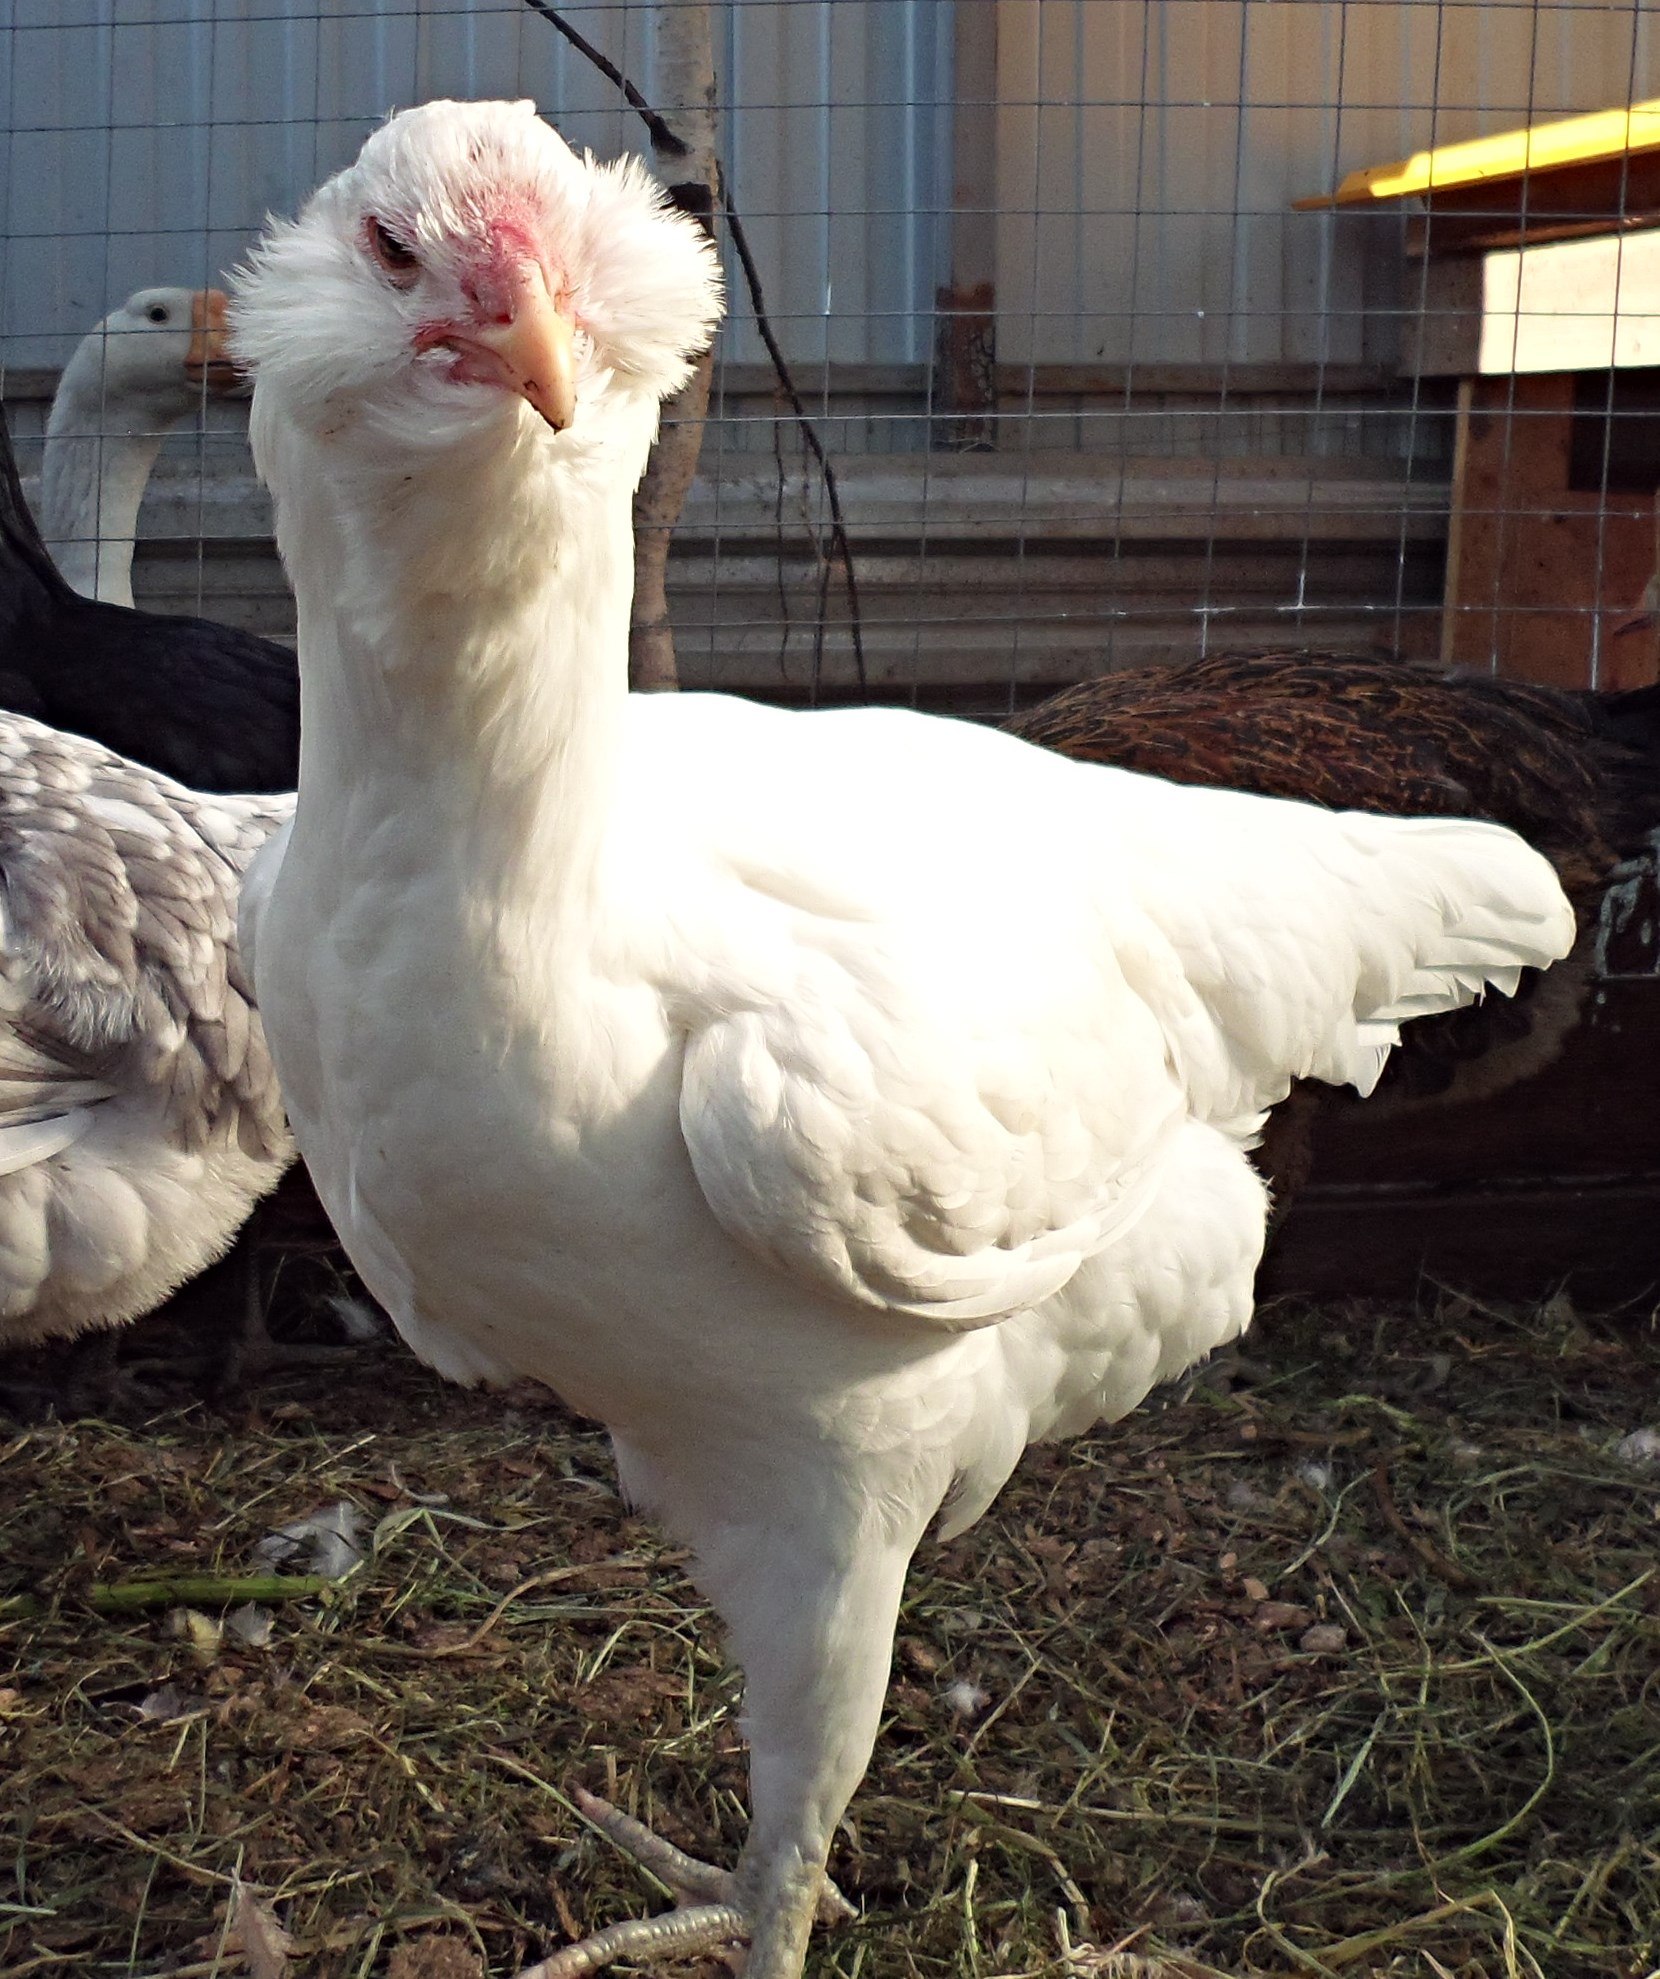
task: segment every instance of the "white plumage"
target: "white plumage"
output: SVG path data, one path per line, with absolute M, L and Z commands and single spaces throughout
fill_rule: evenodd
M 658 415 L 719 313 L 712 251 L 637 170 L 578 159 L 525 106 L 434 104 L 396 118 L 256 256 L 233 307 L 239 350 L 258 372 L 252 431 L 299 601 L 303 707 L 301 802 L 249 885 L 244 932 L 297 1137 L 354 1261 L 419 1353 L 458 1379 L 537 1376 L 611 1427 L 625 1484 L 691 1546 L 746 1673 L 754 1820 L 738 1879 L 692 1885 L 738 1903 L 751 1932 L 750 1979 L 799 1973 L 832 1831 L 870 1755 L 907 1559 L 936 1512 L 957 1530 L 989 1502 L 1028 1442 L 1114 1415 L 1246 1324 L 1266 1205 L 1245 1153 L 1265 1111 L 1300 1074 L 1370 1084 L 1398 1023 L 1565 954 L 1574 922 L 1546 862 L 1494 826 L 1387 821 L 1166 784 L 1047 756 L 1010 737 L 896 711 L 786 715 L 715 697 L 627 696 L 631 501 Z M 733 1930 L 721 1908 L 677 1918 L 658 1947 Z
M 256 849 L 292 811 L 292 798 L 201 797 L 92 743 L 17 716 L 0 713 L 0 1346 L 17 1346 L 114 1325 L 148 1310 L 225 1251 L 257 1200 L 273 1187 L 293 1155 L 265 1042 L 235 950 L 235 910 L 240 874 Z
M 138 291 L 96 325 L 78 344 L 62 374 L 48 419 L 39 504 L 43 536 L 64 579 L 83 596 L 132 607 L 131 573 L 139 507 L 157 455 L 169 428 L 201 408 L 205 392 L 234 389 L 238 381 L 223 349 L 225 297 L 221 291 L 160 287 Z

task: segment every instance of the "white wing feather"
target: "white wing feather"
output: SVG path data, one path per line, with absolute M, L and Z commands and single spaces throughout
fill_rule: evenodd
M 756 1250 L 861 1303 L 957 1326 L 979 1324 L 1044 1301 L 1070 1279 L 1081 1262 L 1133 1226 L 1151 1199 L 1163 1156 L 1185 1115 L 1168 1081 L 1139 1081 L 1136 1093 L 1081 1098 L 1034 1055 L 1026 1079 L 1000 1077 L 1020 1053 L 997 1053 L 944 1012 L 881 1005 L 853 994 L 836 1003 L 801 996 L 706 1023 L 688 1041 L 682 1084 L 681 1127 L 699 1184 L 719 1220 Z
M 708 977 L 680 990 L 686 1035 L 681 1128 L 702 1193 L 729 1232 L 825 1293 L 955 1328 L 1039 1304 L 1133 1225 L 1154 1192 L 1173 1135 L 1192 1117 L 1248 1139 L 1299 1076 L 1372 1087 L 1405 1019 L 1459 1004 L 1567 953 L 1574 921 L 1548 864 L 1512 834 L 1488 824 L 1385 820 L 1163 782 L 1055 758 L 1005 736 L 873 710 L 816 718 L 805 750 L 799 718 L 718 702 L 703 716 L 680 696 L 673 723 L 643 708 L 634 732 L 659 805 L 676 772 L 659 734 L 699 767 L 699 799 L 733 888 L 710 907 L 677 899 L 675 954 L 703 957 Z M 1005 821 L 1029 800 L 1064 828 L 1044 862 L 1016 861 Z M 743 757 L 744 775 L 718 773 L 724 751 Z

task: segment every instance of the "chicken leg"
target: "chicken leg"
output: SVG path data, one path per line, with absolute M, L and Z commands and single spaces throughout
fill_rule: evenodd
M 725 1872 L 687 1857 L 602 1800 L 581 1796 L 582 1811 L 682 1899 L 680 1908 L 655 1918 L 612 1926 L 521 1972 L 518 1979 L 580 1979 L 619 1958 L 678 1956 L 747 1938 L 746 1979 L 799 1979 L 813 1923 L 840 1921 L 854 1913 L 824 1871 L 833 1832 L 869 1761 L 881 1713 L 904 1574 L 918 1533 L 849 1533 L 840 1559 L 826 1557 L 823 1541 L 794 1530 L 727 1530 L 701 1546 L 699 1580 L 729 1622 L 734 1648 L 746 1674 L 745 1720 L 751 1747 L 751 1830 L 736 1872 Z

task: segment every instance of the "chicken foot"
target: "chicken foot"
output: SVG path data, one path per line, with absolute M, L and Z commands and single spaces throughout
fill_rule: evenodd
M 573 1796 L 581 1813 L 620 1849 L 672 1892 L 677 1908 L 660 1916 L 617 1923 L 569 1946 L 518 1975 L 518 1979 L 582 1979 L 617 1960 L 681 1956 L 747 1940 L 751 1932 L 734 1873 L 693 1858 L 611 1803 L 577 1788 Z M 828 1925 L 852 1918 L 857 1912 L 826 1876 L 817 1902 L 816 1921 Z

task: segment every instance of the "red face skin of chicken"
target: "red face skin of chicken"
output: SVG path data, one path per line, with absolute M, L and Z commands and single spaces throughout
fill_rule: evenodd
M 449 375 L 457 381 L 491 386 L 521 395 L 555 432 L 567 429 L 575 415 L 574 310 L 567 294 L 556 294 L 528 230 L 510 219 L 493 222 L 464 267 L 460 284 L 470 306 L 466 318 L 422 322 L 414 336 L 416 352 L 442 350 L 453 354 Z M 393 281 L 418 275 L 418 263 L 380 223 L 370 223 L 370 245 Z

